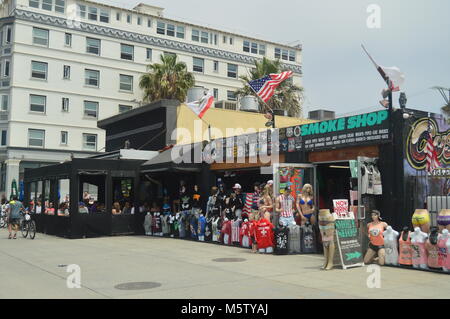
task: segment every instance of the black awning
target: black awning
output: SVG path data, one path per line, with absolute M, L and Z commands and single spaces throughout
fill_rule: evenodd
M 192 145 L 174 146 L 173 148 L 166 150 L 159 154 L 154 158 L 142 164 L 141 169 L 141 173 L 173 172 L 200 172 L 202 163 L 202 151 L 203 147 L 202 143 L 198 143 Z

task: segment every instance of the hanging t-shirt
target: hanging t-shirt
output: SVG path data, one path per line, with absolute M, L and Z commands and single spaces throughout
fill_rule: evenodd
M 206 220 L 205 233 L 205 241 L 209 242 L 212 241 L 213 233 L 212 222 L 212 218 Z
M 437 245 L 435 245 L 431 244 L 430 240 L 428 239 L 425 246 L 426 249 L 428 254 L 428 261 L 427 263 L 430 268 L 441 268 L 442 266 L 443 265 L 439 263 L 439 249 Z
M 223 222 L 221 233 L 222 233 L 222 242 L 226 245 L 231 245 L 231 239 L 232 225 L 232 221 L 228 221 L 230 220 Z
M 288 240 L 289 246 L 288 244 L 289 252 L 290 254 L 294 254 L 301 253 L 301 230 L 300 226 L 296 225 L 290 225 L 288 226 L 289 232 L 289 236 Z
M 274 254 L 279 255 L 285 255 L 289 253 L 289 246 L 288 248 L 289 242 L 289 228 L 287 227 L 281 227 L 276 229 L 274 234 L 275 238 L 275 243 Z
M 162 216 L 161 219 L 162 231 L 164 235 L 168 235 L 170 231 L 168 220 L 169 217 L 170 219 L 170 216 L 166 215 L 167 216 Z
M 242 220 L 238 219 L 233 222 L 232 223 L 232 232 L 231 239 L 233 244 L 240 244 L 240 227 L 241 221 Z
M 399 264 L 402 265 L 412 265 L 412 251 L 410 233 L 409 231 L 408 234 L 407 240 L 403 240 L 403 231 L 402 233 L 399 240 Z
M 440 235 L 437 246 L 439 251 L 438 252 L 439 264 L 443 265 L 441 266 L 443 267 L 450 268 L 445 266 L 449 258 L 448 250 L 447 245 L 447 240 L 448 242 L 449 238 L 447 238 L 442 235 Z
M 147 214 L 144 219 L 144 228 L 146 236 L 151 234 L 152 218 L 151 214 Z
M 180 214 L 178 221 L 178 225 L 179 235 L 180 238 L 185 238 L 186 236 L 186 229 L 185 225 L 186 221 L 186 216 L 185 218 L 184 214 Z
M 367 194 L 368 184 L 368 172 L 367 167 L 363 164 L 361 164 L 361 194 Z
M 375 165 L 372 166 L 373 170 L 373 194 L 376 195 L 382 195 L 382 187 L 381 174 L 377 166 Z
M 190 234 L 191 238 L 196 239 L 197 239 L 198 233 L 198 220 L 196 216 L 195 215 L 191 215 L 190 218 Z
M 220 234 L 221 230 L 218 226 L 218 224 L 220 217 L 219 218 L 218 216 L 214 218 L 212 222 L 212 241 L 215 242 L 219 242 Z
M 152 220 L 153 220 L 153 224 L 154 226 L 153 231 L 153 235 L 157 235 L 162 232 L 161 216 L 160 216 L 159 213 L 155 214 Z
M 301 252 L 305 254 L 314 253 L 316 253 L 317 249 L 316 247 L 317 247 L 313 226 L 311 225 L 305 226 L 307 225 L 303 225 L 302 227 L 301 225 Z
M 198 236 L 205 236 L 206 223 L 206 219 L 203 215 L 199 215 L 201 216 L 198 219 Z
M 258 249 L 263 249 L 274 246 L 274 235 L 273 228 L 274 228 L 273 224 L 268 221 L 268 220 L 264 218 L 260 220 L 259 220 L 256 225 L 256 234 L 255 232 Z
M 367 194 L 374 194 L 374 180 L 373 165 L 368 165 L 367 167 L 366 165 L 368 178 L 367 190 Z

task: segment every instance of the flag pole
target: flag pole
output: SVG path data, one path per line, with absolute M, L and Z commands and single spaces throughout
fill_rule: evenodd
M 269 109 L 271 114 L 272 114 L 272 119 L 273 123 L 272 127 L 275 128 L 275 114 L 272 108 L 265 102 L 251 86 L 250 86 L 247 81 L 246 84 L 255 94 L 264 105 Z

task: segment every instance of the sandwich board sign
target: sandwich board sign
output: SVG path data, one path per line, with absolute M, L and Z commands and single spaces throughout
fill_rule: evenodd
M 362 248 L 359 238 L 354 216 L 352 212 L 349 212 L 349 217 L 340 217 L 336 216 L 335 223 L 336 230 L 335 233 L 340 263 L 344 269 L 353 267 L 357 267 L 364 266 Z

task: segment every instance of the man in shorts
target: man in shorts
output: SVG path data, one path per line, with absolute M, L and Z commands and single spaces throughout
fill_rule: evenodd
M 12 239 L 10 238 L 16 239 L 17 237 L 17 232 L 19 228 L 21 215 L 20 215 L 24 208 L 23 204 L 19 201 L 18 202 L 17 196 L 13 196 L 12 200 L 11 200 L 7 206 L 6 210 L 8 218 L 8 227 L 9 235 L 8 239 Z M 14 229 L 14 235 L 12 238 L 12 232 Z
M 276 211 L 279 215 L 279 224 L 286 227 L 292 224 L 296 224 L 294 219 L 295 207 L 295 200 L 291 193 L 291 189 L 288 187 L 286 187 L 283 194 L 279 195 L 279 196 L 276 200 Z

